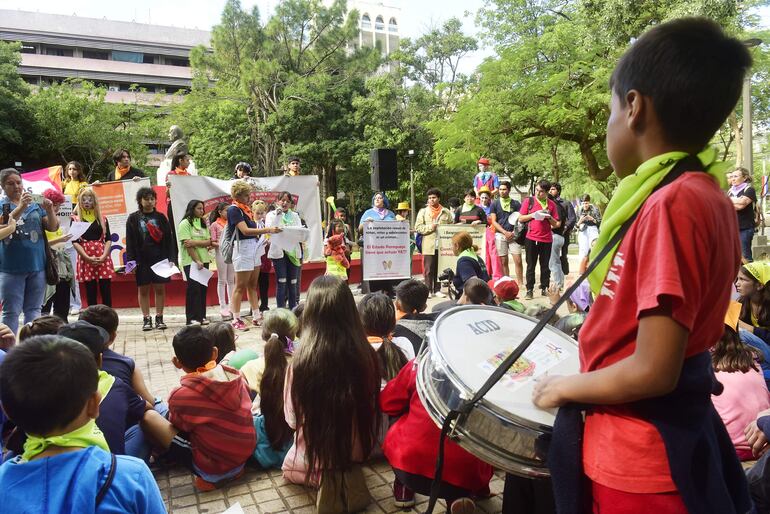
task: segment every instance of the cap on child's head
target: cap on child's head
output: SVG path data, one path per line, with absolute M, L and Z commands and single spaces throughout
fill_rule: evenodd
M 187 326 L 183 328 L 174 336 L 172 344 L 176 358 L 185 368 L 194 370 L 203 367 L 212 360 L 214 342 L 210 333 L 200 326 Z
M 519 291 L 519 287 L 516 281 L 509 277 L 505 276 L 496 280 L 492 279 L 488 281 L 488 285 L 494 292 L 501 301 L 509 301 L 517 298 Z
M 81 343 L 87 347 L 96 358 L 101 355 L 106 345 L 110 339 L 109 333 L 105 330 L 86 321 L 79 320 L 72 323 L 64 325 L 59 329 L 58 334 Z
M 58 335 L 33 336 L 10 349 L 0 368 L 0 400 L 7 415 L 21 429 L 30 434 L 45 436 L 65 427 L 79 416 L 89 399 L 97 389 L 98 371 L 92 354 L 83 344 Z
M 742 305 L 736 301 L 731 301 L 728 307 L 727 311 L 725 315 L 725 319 L 724 323 L 730 328 L 737 333 L 738 331 L 738 322 L 739 322 Z

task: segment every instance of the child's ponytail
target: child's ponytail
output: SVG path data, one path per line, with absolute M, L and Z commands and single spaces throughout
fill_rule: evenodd
M 724 333 L 714 347 L 712 354 L 713 370 L 732 373 L 737 372 L 745 373 L 752 369 L 759 371 L 756 360 L 762 357 L 754 348 L 743 343 L 736 332 L 728 327 L 725 327 Z
M 272 449 L 279 450 L 293 437 L 293 431 L 285 421 L 283 395 L 284 383 L 287 366 L 286 355 L 286 337 L 272 333 L 264 348 L 265 367 L 259 389 L 261 411 L 265 419 L 265 427 Z
M 381 367 L 381 375 L 384 380 L 389 381 L 393 379 L 408 362 L 407 358 L 399 348 L 388 338 L 383 338 L 381 346 L 377 349 L 377 354 L 379 358 Z

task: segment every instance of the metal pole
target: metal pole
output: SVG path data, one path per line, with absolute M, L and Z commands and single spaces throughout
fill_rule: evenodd
M 416 215 L 416 208 L 414 186 L 414 180 L 413 165 L 410 161 L 410 197 L 411 204 L 410 202 L 411 212 L 410 210 L 411 216 L 411 226 L 413 229 L 415 225 Z
M 743 86 L 743 145 L 742 166 L 749 171 L 750 176 L 753 176 L 753 153 L 752 130 L 751 86 L 751 75 L 747 72 Z

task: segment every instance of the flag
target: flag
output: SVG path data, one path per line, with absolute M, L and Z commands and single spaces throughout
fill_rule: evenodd
M 21 174 L 24 188 L 29 191 L 36 194 L 41 194 L 48 189 L 55 189 L 62 193 L 62 184 L 61 180 L 62 170 L 62 166 L 53 166 Z

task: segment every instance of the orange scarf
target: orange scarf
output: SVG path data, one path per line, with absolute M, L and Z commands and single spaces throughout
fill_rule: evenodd
M 116 166 L 115 171 L 115 179 L 117 180 L 121 180 L 124 175 L 130 170 L 130 166 L 125 168 L 121 168 L 120 166 Z
M 233 200 L 232 205 L 234 205 L 238 207 L 247 215 L 250 220 L 254 221 L 254 217 L 250 207 L 235 200 Z
M 185 169 L 184 169 L 177 167 L 176 169 L 171 172 L 170 173 L 170 174 L 179 175 L 190 175 L 188 171 Z
M 215 222 L 219 224 L 219 225 L 223 227 L 227 224 L 227 220 L 225 218 L 219 217 L 221 218 L 217 218 Z
M 431 217 L 432 220 L 437 221 L 441 213 L 443 208 L 441 204 L 437 204 L 436 207 L 434 207 L 429 205 L 428 207 Z

